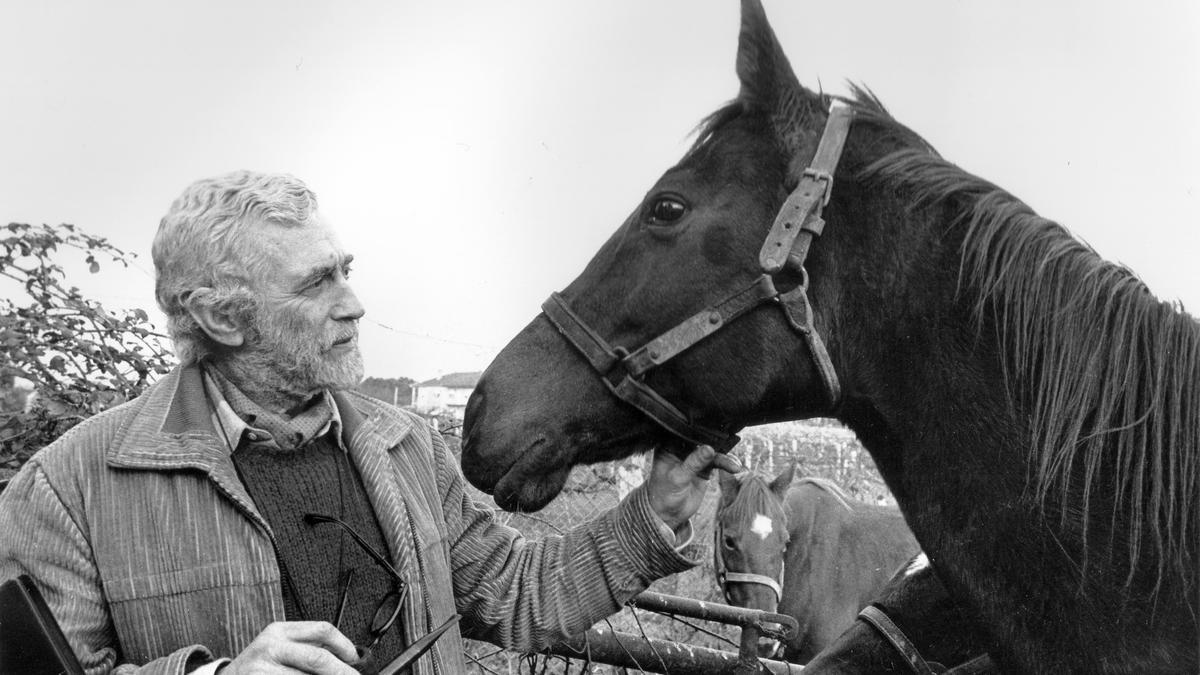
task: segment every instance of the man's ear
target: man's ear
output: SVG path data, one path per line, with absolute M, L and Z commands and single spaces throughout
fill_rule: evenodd
M 226 303 L 214 302 L 214 291 L 210 288 L 201 288 L 194 289 L 183 302 L 183 306 L 206 334 L 215 342 L 230 347 L 240 347 L 245 343 L 246 331 L 239 318 L 227 309 Z

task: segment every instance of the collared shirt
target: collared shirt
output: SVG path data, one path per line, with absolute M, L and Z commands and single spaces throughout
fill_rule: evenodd
M 223 393 L 220 385 L 216 379 L 220 374 L 213 375 L 211 367 L 203 367 L 202 372 L 205 391 L 212 405 L 212 419 L 214 427 L 219 430 L 231 452 L 239 446 L 243 438 L 256 443 L 272 443 L 279 444 L 270 431 L 250 424 L 235 412 Z M 347 450 L 341 433 L 342 421 L 338 408 L 329 390 L 321 390 L 321 400 L 313 405 L 324 406 L 331 412 L 330 418 L 312 437 L 317 438 L 333 432 L 336 445 L 343 451 Z

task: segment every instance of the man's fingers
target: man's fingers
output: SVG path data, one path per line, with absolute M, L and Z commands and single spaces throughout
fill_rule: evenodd
M 357 671 L 347 663 L 337 657 L 326 648 L 303 642 L 289 643 L 289 647 L 281 651 L 279 658 L 280 665 L 294 668 L 302 672 L 324 675 L 357 675 Z
M 700 445 L 687 458 L 685 462 L 696 475 L 706 480 L 711 476 L 711 472 L 714 467 L 732 473 L 741 472 L 744 468 L 737 459 L 726 454 L 717 452 L 714 448 L 706 445 Z
M 732 474 L 738 473 L 745 470 L 744 465 L 737 459 L 727 454 L 721 453 L 717 453 L 712 462 L 715 467 Z
M 281 635 L 289 641 L 310 645 L 321 648 L 344 662 L 354 662 L 358 659 L 357 649 L 350 640 L 330 623 L 321 621 L 294 621 L 275 624 L 281 631 Z
M 712 465 L 715 457 L 719 454 L 711 446 L 701 445 L 695 448 L 685 459 L 685 464 L 695 473 L 708 470 Z

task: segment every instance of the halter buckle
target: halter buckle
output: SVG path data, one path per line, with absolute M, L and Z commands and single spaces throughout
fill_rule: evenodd
M 828 171 L 820 170 L 810 167 L 803 170 L 802 177 L 808 177 L 824 184 L 822 200 L 821 204 L 823 207 L 829 204 L 832 194 L 833 177 Z

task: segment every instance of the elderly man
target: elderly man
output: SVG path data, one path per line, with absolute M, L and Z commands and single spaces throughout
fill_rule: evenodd
M 86 670 L 101 672 L 350 673 L 378 668 L 431 630 L 451 626 L 413 666 L 414 673 L 452 675 L 465 671 L 457 614 L 464 634 L 528 651 L 591 626 L 657 578 L 692 566 L 689 520 L 700 504 L 712 466 L 735 471 L 734 462 L 702 447 L 683 460 L 660 452 L 648 481 L 613 510 L 565 536 L 528 542 L 465 494 L 463 477 L 443 442 L 421 419 L 351 391 L 364 374 L 355 328 L 364 311 L 348 282 L 351 258 L 317 210 L 315 194 L 292 176 L 239 172 L 191 184 L 163 217 L 153 246 L 158 300 L 166 314 L 182 365 L 136 400 L 86 421 L 33 457 L 0 496 L 0 579 L 28 573 L 36 580 Z

